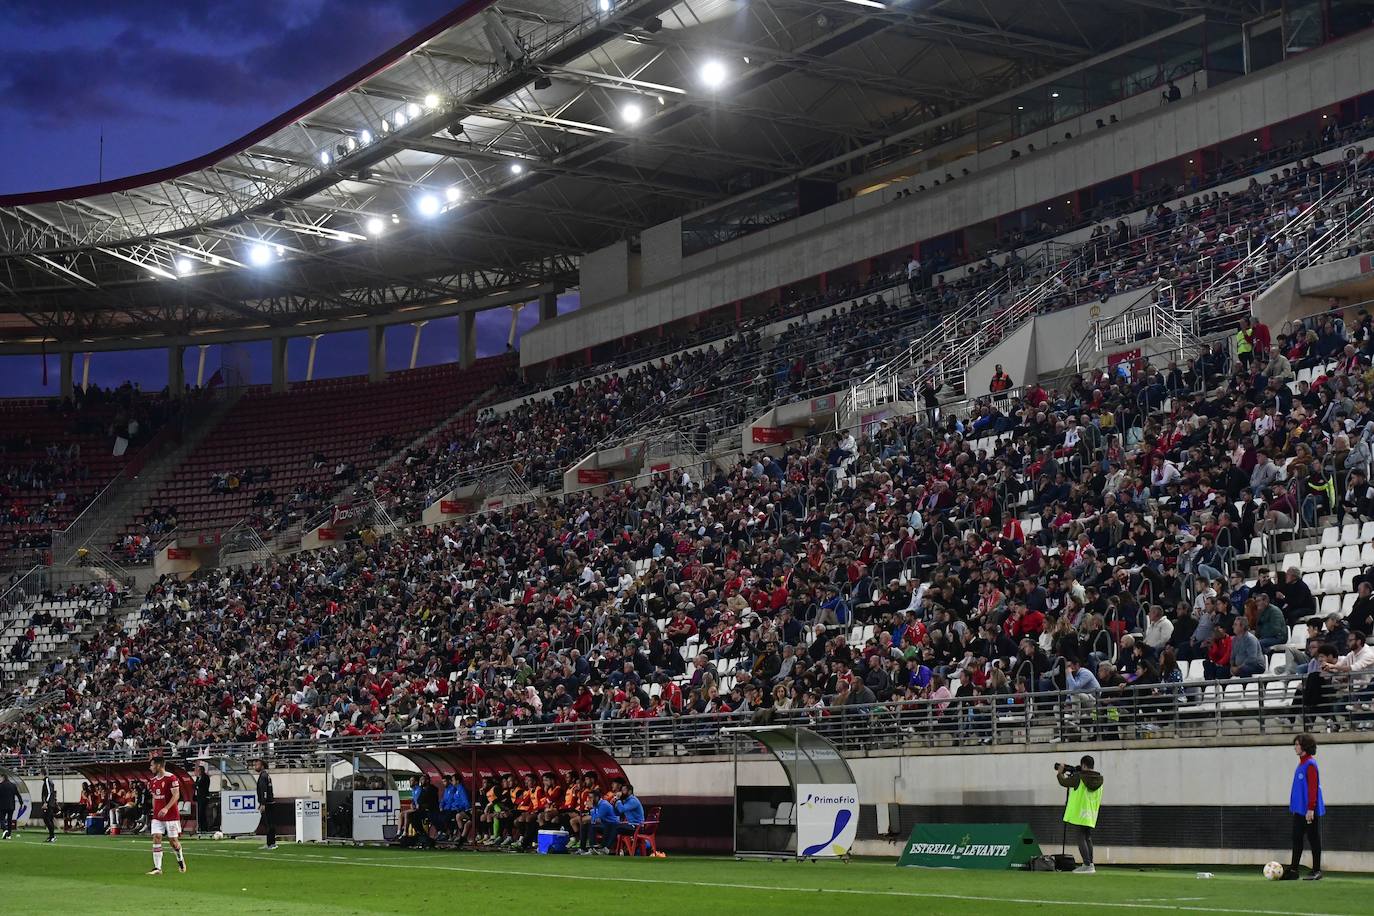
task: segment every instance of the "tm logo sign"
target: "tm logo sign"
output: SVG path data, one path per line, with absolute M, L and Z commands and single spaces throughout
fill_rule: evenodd
M 394 809 L 394 799 L 390 796 L 373 796 L 362 799 L 363 805 L 363 812 L 367 814 L 378 814 L 391 813 Z
M 230 810 L 234 812 L 251 812 L 257 810 L 257 798 L 251 795 L 230 796 Z

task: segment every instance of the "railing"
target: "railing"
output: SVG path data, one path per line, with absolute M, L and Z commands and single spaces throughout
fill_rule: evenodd
M 721 728 L 751 724 L 800 725 L 816 729 L 847 752 L 925 748 L 1040 747 L 1060 744 L 1158 738 L 1209 740 L 1292 733 L 1296 725 L 1360 726 L 1374 719 L 1374 713 L 1362 711 L 1373 689 L 1368 681 L 1330 680 L 1318 703 L 1296 699 L 1300 677 L 1269 676 L 1218 680 L 1123 685 L 1094 691 L 1048 691 L 933 700 L 890 701 L 781 711 L 775 710 L 514 726 L 484 723 L 457 729 L 322 739 L 210 744 L 164 751 L 186 759 L 267 757 L 280 765 L 322 766 L 333 757 L 437 746 L 579 741 L 597 744 L 623 760 L 721 754 L 729 752 Z M 97 751 L 0 756 L 0 764 L 22 771 L 43 765 L 56 772 L 70 772 L 80 765 L 147 760 L 151 747 L 139 746 Z
M 1362 185 L 1366 176 L 1356 158 L 1328 185 L 1319 186 L 1316 199 L 1302 207 L 1298 213 L 1255 245 L 1253 232 L 1247 240 L 1246 254 L 1186 300 L 1171 285 L 1160 288 L 1160 294 L 1146 303 L 1135 305 L 1096 329 L 1098 350 L 1142 338 L 1138 334 L 1152 331 L 1182 345 L 1189 340 L 1198 340 L 1216 331 L 1234 328 L 1261 294 L 1289 272 L 1316 262 L 1358 231 L 1374 222 L 1374 199 Z M 1354 200 L 1355 205 L 1338 213 L 1330 226 L 1319 227 L 1317 216 L 1330 217 L 1332 209 Z M 1292 250 L 1286 254 L 1273 240 L 1282 235 Z

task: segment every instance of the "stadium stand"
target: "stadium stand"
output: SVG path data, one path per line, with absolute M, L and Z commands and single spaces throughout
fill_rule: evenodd
M 0 569 L 44 563 L 53 530 L 63 528 L 175 418 L 180 407 L 161 395 L 149 395 L 127 384 L 113 391 L 92 387 L 71 402 L 25 399 L 0 401 L 0 521 Z
M 985 303 L 956 333 L 939 337 L 940 350 L 957 349 L 965 337 L 973 337 L 976 355 L 993 348 L 1008 329 L 996 326 L 997 313 L 1025 300 L 1023 318 L 1166 282 L 1173 301 L 1187 302 L 1252 252 L 1255 238 L 1298 217 L 1316 200 L 1325 199 L 1335 212 L 1318 217 L 1310 236 L 1321 237 L 1322 226 L 1361 198 L 1362 183 L 1349 181 L 1348 192 L 1330 199 L 1331 189 L 1344 187 L 1351 173 L 1350 161 L 1339 156 L 1323 167 L 1310 157 L 1285 164 L 1264 178 L 1252 177 L 1237 190 L 1186 197 L 1175 209 L 1161 203 L 1099 227 L 1080 245 L 1046 246 L 1032 262 L 1012 251 L 997 264 L 989 255 L 949 281 L 939 272 L 910 288 L 903 271 L 870 281 L 862 294 L 850 290 L 822 302 L 805 297 L 774 318 L 800 313 L 804 320 L 789 323 L 765 343 L 755 326 L 712 344 L 618 374 L 612 371 L 556 390 L 551 401 L 532 400 L 500 413 L 489 411 L 475 423 L 465 416 L 437 440 L 414 452 L 377 489 L 405 505 L 402 515 L 409 518 L 444 492 L 457 470 L 517 459 L 517 474 L 547 490 L 560 488 L 562 470 L 589 451 L 629 439 L 637 428 L 671 418 L 677 427 L 691 430 L 700 451 L 765 407 L 829 393 L 891 359 L 933 328 L 941 315 L 966 310 L 970 303 Z M 1273 240 L 1274 257 L 1247 273 L 1245 286 L 1227 298 L 1228 308 L 1210 321 L 1216 331 L 1238 321 L 1257 282 L 1288 269 L 1295 253 L 1292 239 Z M 947 375 L 944 396 L 963 394 L 963 372 Z M 529 441 L 549 444 L 548 450 L 533 450 L 521 431 L 512 439 L 500 434 L 509 426 L 530 432 Z M 573 428 L 561 427 L 559 420 L 573 414 L 581 419 Z
M 352 378 L 247 392 L 172 474 L 113 546 L 130 562 L 147 561 L 166 538 L 221 532 L 247 520 L 265 533 L 298 527 L 341 494 L 379 496 L 412 522 L 460 476 L 501 465 L 530 486 L 530 503 L 441 526 L 354 532 L 345 543 L 191 577 L 160 576 L 123 615 L 117 587 L 8 602 L 1 640 L 14 681 L 42 666 L 28 688 L 61 691 L 62 700 L 0 727 L 0 746 L 10 752 L 109 751 L 308 739 L 675 720 L 708 741 L 722 723 L 776 716 L 818 723 L 890 715 L 898 734 L 933 740 L 995 740 L 1004 703 L 1014 721 L 1094 738 L 1147 730 L 1182 710 L 1250 712 L 1255 693 L 1337 726 L 1365 727 L 1366 658 L 1347 631 L 1368 632 L 1374 490 L 1368 488 L 1374 421 L 1368 402 L 1374 326 L 1367 312 L 1331 313 L 1275 335 L 1245 319 L 1262 284 L 1312 259 L 1361 253 L 1366 236 L 1327 237 L 1370 198 L 1363 147 L 1374 121 L 1366 116 L 1210 168 L 1206 185 L 1161 183 L 1099 198 L 1072 219 L 1035 219 L 966 252 L 942 251 L 914 269 L 890 253 L 834 289 L 796 291 L 740 321 L 722 316 L 592 366 L 561 366 L 516 384 L 511 357 L 400 373 L 380 384 Z M 1175 364 L 1138 360 L 981 397 L 941 361 L 943 349 L 977 360 L 1033 315 L 1148 289 L 1172 306 L 1201 309 L 1208 348 L 1181 351 Z M 716 449 L 762 408 L 837 391 L 913 352 L 907 400 L 923 382 L 944 404 L 866 429 L 818 430 L 766 453 Z M 666 474 L 590 492 L 560 494 L 563 472 L 590 451 L 625 442 L 666 421 L 691 435 L 711 470 Z M 35 490 L 41 528 L 71 517 L 56 491 L 74 479 L 112 479 L 116 466 L 75 467 L 71 451 L 38 453 L 41 406 L 14 405 L 39 433 L 15 441 L 6 481 Z M 1305 625 L 1350 668 L 1330 684 L 1306 668 Z M 12 501 L 5 521 L 28 538 L 31 502 Z M 1280 665 L 1303 684 L 1266 679 Z
M 68 692 L 42 729 L 6 728 L 9 750 L 97 749 L 417 732 L 448 729 L 703 716 L 703 729 L 763 712 L 841 717 L 882 708 L 914 732 L 941 740 L 991 740 L 990 704 L 1033 705 L 1037 690 L 1068 689 L 1049 725 L 1100 737 L 1149 728 L 1183 708 L 1248 710 L 1243 678 L 1273 670 L 1315 617 L 1355 675 L 1355 698 L 1363 695 L 1364 654 L 1345 634 L 1370 624 L 1361 530 L 1374 516 L 1368 473 L 1370 356 L 1374 351 L 1374 320 L 1364 311 L 1312 321 L 1340 358 L 1314 361 L 1288 383 L 1277 350 L 1247 367 L 1220 350 L 1224 366 L 1154 367 L 1073 376 L 1054 392 L 1038 386 L 948 412 L 935 429 L 916 416 L 884 424 L 871 435 L 817 434 L 774 455 L 746 455 L 708 479 L 663 479 L 598 495 L 575 494 L 441 528 L 420 528 L 179 582 L 159 580 L 127 621 L 110 620 L 43 682 Z M 1307 683 L 1294 711 L 1362 729 L 1369 719 L 1346 693 Z M 1286 582 L 1244 574 L 1288 553 Z M 1267 682 L 1269 704 L 1293 702 L 1292 686 Z M 1092 679 L 1069 678 L 1068 661 L 1086 664 Z M 141 708 L 89 701 L 136 695 Z M 1227 686 L 1207 701 L 1202 683 L 1221 679 Z
M 159 538 L 221 532 L 248 518 L 263 532 L 280 531 L 318 511 L 359 475 L 367 474 L 401 448 L 504 380 L 511 367 L 509 357 L 494 357 L 465 370 L 450 364 L 400 372 L 382 384 L 370 384 L 363 376 L 302 383 L 287 395 L 251 388 L 221 422 L 164 483 L 138 522 L 130 524 L 115 548 L 131 562 L 150 562 Z

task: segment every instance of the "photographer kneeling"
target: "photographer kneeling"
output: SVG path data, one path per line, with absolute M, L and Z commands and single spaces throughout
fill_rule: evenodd
M 1074 824 L 1078 829 L 1078 846 L 1083 863 L 1073 871 L 1082 874 L 1095 874 L 1092 833 L 1097 820 L 1101 802 L 1103 779 L 1102 775 L 1093 769 L 1094 759 L 1088 755 L 1081 757 L 1080 766 L 1055 763 L 1058 783 L 1070 791 L 1062 820 L 1067 824 Z

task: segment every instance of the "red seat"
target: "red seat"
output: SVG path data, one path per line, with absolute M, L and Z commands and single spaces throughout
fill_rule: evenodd
M 661 807 L 655 806 L 648 810 L 645 821 L 636 827 L 633 833 L 619 835 L 615 845 L 614 854 L 633 856 L 639 855 L 650 856 L 660 856 L 656 843 L 656 835 L 661 816 Z

